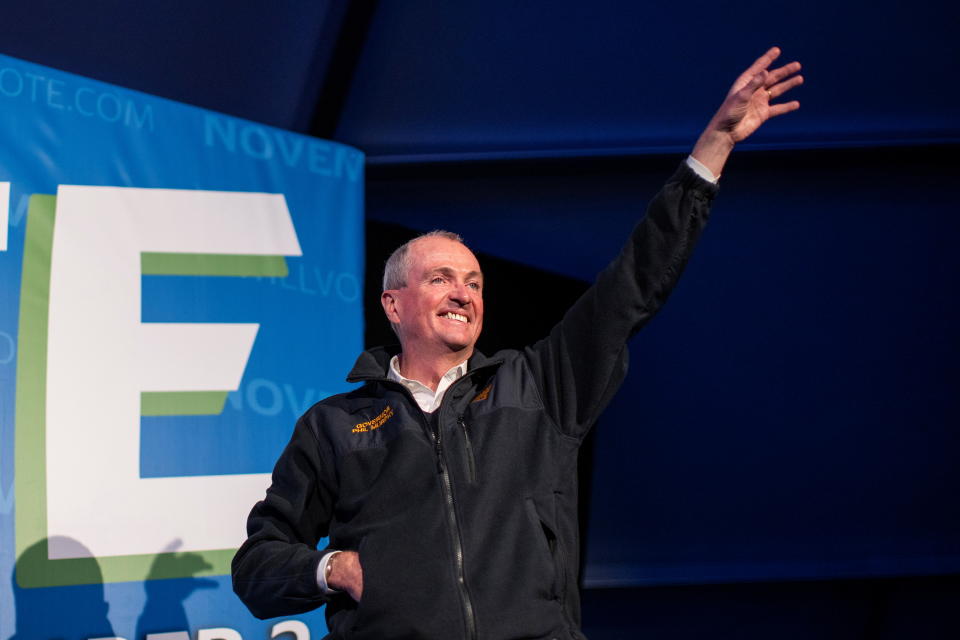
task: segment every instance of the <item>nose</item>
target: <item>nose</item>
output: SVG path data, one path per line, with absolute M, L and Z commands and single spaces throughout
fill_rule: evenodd
M 450 289 L 449 296 L 451 300 L 462 306 L 466 306 L 472 302 L 472 290 L 464 283 L 460 282 Z

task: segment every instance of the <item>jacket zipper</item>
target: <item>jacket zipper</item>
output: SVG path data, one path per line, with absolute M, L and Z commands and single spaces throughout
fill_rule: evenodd
M 448 522 L 454 549 L 456 575 L 466 623 L 468 640 L 476 640 L 477 636 L 475 613 L 469 593 L 466 586 L 462 538 L 455 507 L 451 478 L 444 460 L 444 452 L 442 444 L 442 424 L 439 413 L 435 429 L 430 429 L 428 422 L 420 412 L 423 425 L 433 441 L 437 462 L 437 467 L 443 490 Z M 466 440 L 471 478 L 475 477 L 475 463 L 472 450 L 467 434 L 465 421 L 459 416 L 458 421 L 463 429 Z M 401 388 L 416 407 L 416 402 L 409 390 L 391 380 L 383 380 Z M 470 377 L 476 370 L 465 375 L 447 389 L 448 395 L 457 384 Z M 442 411 L 443 402 L 437 411 Z
M 447 465 L 443 464 L 443 455 L 439 435 L 440 427 L 438 422 L 437 444 L 438 461 L 447 510 L 448 520 L 455 552 L 455 561 L 458 587 L 463 605 L 468 637 L 471 640 L 477 639 L 476 622 L 472 602 L 466 587 L 462 544 L 460 528 L 456 514 L 451 481 Z
M 471 599 L 466 588 L 462 541 L 459 524 L 455 509 L 451 478 L 444 460 L 442 432 L 442 424 L 438 414 L 435 429 L 431 429 L 429 423 L 421 411 L 421 420 L 425 430 L 433 441 L 437 464 L 437 471 L 441 478 L 450 536 L 454 547 L 455 566 L 458 590 L 460 595 L 467 629 L 467 640 L 476 640 L 477 636 L 475 615 Z M 401 385 L 397 385 L 406 393 L 412 403 L 416 406 L 416 402 L 409 390 Z
M 439 409 L 436 422 L 436 450 L 438 457 L 438 467 L 441 477 L 452 541 L 454 546 L 456 571 L 458 587 L 461 597 L 467 629 L 467 636 L 469 640 L 476 640 L 477 634 L 475 615 L 471 599 L 466 586 L 463 552 L 462 536 L 455 507 L 451 477 L 445 459 L 442 443 L 442 417 L 444 401 L 451 396 L 451 392 L 465 379 L 471 377 L 469 373 L 449 387 Z

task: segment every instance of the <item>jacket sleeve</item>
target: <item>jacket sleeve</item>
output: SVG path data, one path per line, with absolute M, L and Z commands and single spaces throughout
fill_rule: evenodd
M 545 408 L 562 433 L 578 439 L 584 437 L 619 387 L 625 376 L 628 362 L 626 343 L 662 306 L 676 283 L 706 223 L 717 187 L 699 177 L 684 162 L 649 204 L 646 215 L 636 226 L 618 256 L 601 272 L 596 281 L 567 312 L 547 337 L 525 350 L 524 355 L 537 383 Z
M 328 601 L 317 585 L 316 572 L 323 553 L 316 549 L 318 541 L 327 534 L 332 511 L 335 477 L 332 457 L 321 445 L 307 418 L 312 411 L 298 421 L 292 437 L 276 464 L 265 499 L 254 505 L 247 522 L 247 539 L 232 560 L 233 589 L 256 617 L 263 618 L 301 613 L 314 609 Z

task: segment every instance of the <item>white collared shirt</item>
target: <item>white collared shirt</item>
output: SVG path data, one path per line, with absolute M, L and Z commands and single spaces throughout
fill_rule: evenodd
M 452 383 L 464 375 L 467 369 L 467 362 L 465 361 L 453 367 L 444 374 L 439 381 L 435 392 L 421 382 L 404 377 L 399 370 L 399 356 L 394 356 L 391 360 L 387 374 L 388 378 L 400 383 L 409 390 L 420 408 L 426 413 L 432 413 L 439 407 L 445 393 Z

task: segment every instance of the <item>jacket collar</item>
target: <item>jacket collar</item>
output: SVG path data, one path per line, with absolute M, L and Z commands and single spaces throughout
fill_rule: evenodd
M 376 347 L 361 353 L 346 379 L 348 383 L 385 379 L 391 358 L 401 352 L 399 344 L 383 347 Z M 473 355 L 468 359 L 467 375 L 478 368 L 502 364 L 502 359 L 489 358 L 475 349 Z

